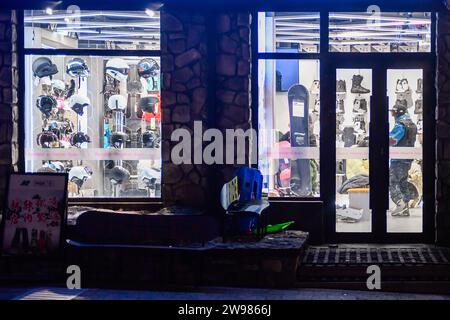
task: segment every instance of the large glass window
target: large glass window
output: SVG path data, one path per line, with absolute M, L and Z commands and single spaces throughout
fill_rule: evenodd
M 272 197 L 316 197 L 320 195 L 319 176 L 320 108 L 320 74 L 319 61 L 314 59 L 291 59 L 287 60 L 259 60 L 259 105 L 264 107 L 259 107 L 259 167 L 264 176 L 264 190 Z
M 58 49 L 50 50 L 45 55 L 42 50 L 37 54 L 33 53 L 33 49 L 28 49 L 25 59 L 25 169 L 29 172 L 69 172 L 69 197 L 161 197 L 161 171 L 160 130 L 161 113 L 160 100 L 160 57 L 149 51 L 149 56 L 132 56 L 125 51 L 119 56 L 96 55 L 92 48 L 100 48 L 100 42 L 83 42 L 78 29 L 72 29 L 67 34 L 61 35 L 64 41 L 58 42 L 80 51 L 78 55 L 67 55 L 58 53 Z M 40 48 L 63 48 L 59 45 L 51 46 L 48 38 L 36 37 L 34 45 Z M 112 12 L 102 13 L 101 17 L 107 16 L 122 19 L 123 14 Z M 126 41 L 108 43 L 119 50 Z M 59 13 L 53 13 L 54 16 L 64 19 Z M 44 28 L 45 33 L 55 31 Z
M 24 25 L 25 29 L 25 48 L 65 49 L 101 49 L 124 50 L 160 50 L 160 12 L 150 10 L 142 11 L 128 11 L 124 12 L 114 11 L 82 11 L 75 6 L 71 6 L 67 11 L 57 10 L 33 10 L 25 11 Z
M 320 34 L 320 13 L 280 12 L 265 12 L 259 14 L 259 19 L 258 23 L 259 31 L 259 52 L 280 52 L 303 53 L 315 53 L 319 52 Z
M 345 12 L 341 13 L 335 12 L 329 14 L 329 52 L 358 52 L 362 53 L 383 52 L 431 52 L 431 13 L 427 12 L 418 12 L 414 13 L 402 12 Z

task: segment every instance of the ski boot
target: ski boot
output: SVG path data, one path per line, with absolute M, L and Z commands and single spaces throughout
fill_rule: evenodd
M 356 144 L 356 140 L 355 129 L 352 127 L 348 127 L 348 126 L 343 129 L 342 139 L 344 143 L 344 147 L 350 147 Z
M 320 93 L 320 84 L 319 80 L 314 80 L 310 89 L 310 94 L 317 95 Z
M 363 76 L 359 75 L 353 75 L 351 93 L 358 94 L 365 94 L 370 93 L 370 90 L 366 88 L 362 87 L 361 82 L 362 84 L 363 78 Z
M 409 89 L 409 84 L 407 79 L 398 79 L 396 85 L 396 93 L 406 93 L 410 88 Z
M 355 99 L 353 105 L 353 112 L 356 113 L 366 113 L 367 111 L 367 103 L 366 99 Z
M 415 101 L 415 105 L 414 114 L 421 114 L 423 111 L 423 100 L 420 99 Z
M 346 93 L 346 82 L 343 80 L 338 80 L 336 83 L 336 93 Z
M 420 94 L 423 93 L 423 79 L 419 78 L 417 81 L 417 88 L 416 93 Z
M 390 214 L 394 217 L 406 217 L 410 216 L 409 209 L 409 205 L 402 200 L 401 200 L 396 204 L 396 208 Z
M 345 112 L 344 104 L 344 100 L 338 100 L 337 103 L 337 113 L 340 114 L 344 114 Z

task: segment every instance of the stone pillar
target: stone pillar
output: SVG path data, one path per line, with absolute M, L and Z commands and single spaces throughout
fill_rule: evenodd
M 171 155 L 172 148 L 179 142 L 171 142 L 171 135 L 174 130 L 180 128 L 186 129 L 193 134 L 194 126 L 194 121 L 200 121 L 204 131 L 207 127 L 207 84 L 208 76 L 206 24 L 204 16 L 191 12 L 161 12 L 161 67 L 163 76 L 161 97 L 162 103 L 162 115 L 163 191 L 163 200 L 166 206 L 177 204 L 198 207 L 206 207 L 208 191 L 208 167 L 201 164 L 194 164 L 194 152 L 191 152 L 191 164 L 176 165 L 172 162 Z
M 236 169 L 237 165 L 216 165 L 194 164 L 194 143 L 192 147 L 191 164 L 176 165 L 171 158 L 171 153 L 177 142 L 171 142 L 171 134 L 175 129 L 184 128 L 193 134 L 195 121 L 201 121 L 203 131 L 209 128 L 217 128 L 225 134 L 225 129 L 242 129 L 247 131 L 251 126 L 250 89 L 251 60 L 250 53 L 250 14 L 224 13 L 209 17 L 193 12 L 162 11 L 161 16 L 161 65 L 163 77 L 161 97 L 162 103 L 163 200 L 166 205 L 175 204 L 215 208 L 219 203 L 218 190 L 224 181 L 228 181 Z M 202 152 L 205 144 L 198 145 L 197 152 Z M 246 164 L 248 165 L 249 147 L 246 147 Z
M 251 81 L 251 66 L 250 27 L 251 16 L 247 13 L 223 13 L 218 16 L 216 27 L 217 48 L 216 57 L 216 103 L 217 127 L 225 134 L 226 129 L 242 129 L 245 131 L 251 128 L 251 97 L 250 93 Z M 243 166 L 235 163 L 234 165 L 224 165 L 219 168 L 221 175 L 218 180 L 223 183 L 230 180 L 238 167 Z M 248 144 L 245 151 L 246 161 L 245 165 L 249 165 L 250 148 Z M 234 155 L 236 159 L 236 147 L 234 147 Z
M 0 12 L 0 200 L 2 204 L 6 186 L 6 178 L 9 172 L 18 169 L 18 98 L 17 94 L 18 84 L 17 55 L 17 35 L 16 31 L 17 23 L 16 15 L 15 11 L 4 10 Z

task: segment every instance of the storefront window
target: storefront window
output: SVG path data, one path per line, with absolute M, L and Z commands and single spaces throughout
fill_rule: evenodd
M 99 197 L 108 198 L 151 197 L 156 198 L 161 196 L 161 168 L 160 135 L 161 108 L 160 103 L 160 56 L 133 56 L 124 51 L 123 55 L 113 56 L 96 55 L 94 50 L 105 44 L 117 49 L 132 48 L 124 46 L 128 41 L 109 42 L 105 40 L 94 42 L 82 40 L 86 24 L 82 24 L 82 30 L 74 29 L 60 35 L 57 28 L 34 28 L 35 36 L 40 32 L 50 37 L 36 37 L 31 43 L 38 48 L 63 48 L 50 42 L 51 35 L 58 37 L 60 44 L 70 45 L 72 49 L 88 48 L 75 55 L 58 54 L 58 49 L 50 50 L 48 54 L 34 54 L 30 48 L 25 57 L 25 169 L 29 172 L 67 172 L 69 176 L 69 197 Z M 106 16 L 120 20 L 122 15 L 114 12 L 101 12 L 101 21 Z M 66 17 L 56 11 L 53 16 L 64 21 Z M 92 18 L 89 14 L 80 18 Z M 40 17 L 34 13 L 32 17 Z M 123 36 L 128 37 L 124 31 Z
M 259 167 L 264 176 L 264 188 L 270 197 L 318 197 L 320 193 L 319 178 L 320 106 L 320 96 L 319 61 L 314 59 L 259 60 L 259 105 L 264 107 L 259 107 Z
M 420 12 L 412 13 L 402 12 L 396 13 L 388 12 L 373 12 L 329 13 L 329 52 L 349 52 L 370 53 L 377 52 L 381 53 L 400 52 L 431 52 L 431 13 L 427 12 Z
M 124 50 L 160 50 L 160 12 L 150 10 L 121 12 L 115 11 L 82 11 L 76 6 L 71 6 L 66 11 L 56 10 L 33 10 L 25 11 L 24 25 L 25 29 L 25 48 L 62 49 L 101 49 Z
M 259 52 L 280 52 L 303 53 L 318 53 L 320 40 L 320 13 L 277 12 L 265 12 L 259 14 L 258 18 L 259 38 Z

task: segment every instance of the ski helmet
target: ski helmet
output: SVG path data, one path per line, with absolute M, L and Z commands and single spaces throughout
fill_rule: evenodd
M 66 73 L 73 77 L 88 77 L 90 74 L 89 68 L 85 61 L 83 59 L 79 58 L 72 58 L 68 63 L 66 67 Z
M 138 63 L 138 73 L 140 77 L 147 78 L 157 76 L 159 72 L 159 66 L 157 62 L 153 59 L 149 58 L 145 58 Z
M 39 134 L 38 135 L 36 141 L 38 146 L 40 146 L 44 148 L 50 148 L 52 143 L 57 142 L 59 141 L 58 136 L 57 138 L 56 134 L 51 131 L 44 131 Z
M 122 184 L 127 181 L 128 181 L 130 177 L 130 173 L 128 170 L 121 166 L 114 166 L 108 173 L 108 175 L 110 179 L 113 184 Z
M 115 94 L 117 95 L 112 95 L 108 100 L 108 108 L 113 111 L 122 111 L 126 109 L 127 105 L 127 99 L 123 95 Z
M 395 104 L 389 110 L 394 112 L 400 115 L 404 114 L 406 113 L 408 108 L 407 105 L 407 101 L 405 100 L 397 100 Z
M 59 72 L 56 65 L 52 63 L 52 62 L 49 58 L 45 57 L 40 57 L 35 60 L 32 65 L 32 68 L 34 76 L 40 78 L 51 76 Z
M 126 80 L 128 76 L 129 67 L 125 60 L 124 60 L 120 58 L 114 58 L 107 61 L 106 65 L 105 72 L 112 77 L 117 80 L 122 81 L 126 81 Z
M 74 124 L 68 119 L 66 119 L 62 125 L 60 130 L 62 134 L 67 135 L 72 134 L 74 130 Z
M 159 99 L 157 97 L 153 96 L 148 96 L 140 99 L 139 104 L 140 109 L 145 112 L 155 113 L 155 106 L 158 102 L 159 104 Z
M 53 169 L 57 172 L 64 172 L 65 168 L 63 163 L 59 161 L 53 161 L 48 163 L 48 167 L 52 168 Z
M 54 94 L 58 97 L 60 97 L 64 95 L 66 91 L 66 86 L 64 82 L 60 80 L 56 79 L 52 81 L 52 85 Z
M 82 116 L 84 112 L 84 107 L 86 107 L 90 105 L 90 101 L 89 98 L 83 95 L 79 94 L 76 94 L 72 96 L 71 95 L 69 104 L 71 108 L 71 109 L 79 115 Z
M 142 141 L 144 146 L 147 147 L 151 148 L 155 148 L 159 147 L 159 138 L 156 132 L 154 131 L 149 130 L 145 132 L 144 132 L 142 136 Z
M 78 133 L 74 133 L 71 135 L 70 142 L 72 146 L 79 146 L 84 143 L 89 143 L 91 142 L 90 137 L 86 134 L 82 132 L 76 132 Z
M 48 166 L 45 165 L 40 168 L 36 170 L 38 171 L 36 172 L 41 173 L 56 173 L 58 172 L 54 169 Z
M 115 148 L 119 148 L 124 144 L 125 144 L 128 139 L 128 135 L 126 133 L 122 132 L 115 132 L 110 135 L 111 142 L 111 146 L 112 144 Z
M 48 118 L 52 113 L 53 109 L 57 106 L 57 102 L 55 98 L 51 96 L 44 95 L 40 95 L 42 96 L 39 96 L 36 102 L 36 105 L 39 110 Z
M 75 91 L 75 87 L 76 85 L 74 79 L 71 79 L 70 82 L 69 86 L 68 84 L 68 89 L 67 89 L 65 97 L 66 99 L 69 98 L 74 95 Z
M 73 182 L 80 188 L 81 188 L 85 181 L 92 177 L 93 172 L 91 168 L 86 166 L 87 167 L 79 166 L 75 166 L 70 169 L 69 174 L 69 181 Z
M 147 187 L 151 189 L 155 189 L 157 184 L 160 180 L 161 175 L 161 171 L 157 168 L 149 167 L 145 166 L 141 171 L 142 180 Z

